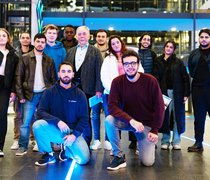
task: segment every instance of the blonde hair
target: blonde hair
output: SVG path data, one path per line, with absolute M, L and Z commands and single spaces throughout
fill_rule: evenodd
M 44 33 L 46 33 L 48 29 L 54 29 L 58 32 L 59 31 L 58 27 L 53 24 L 47 24 L 49 25 L 45 26 L 44 31 Z
M 7 35 L 8 41 L 7 39 L 7 44 L 5 44 L 11 46 L 12 44 L 12 40 L 9 32 L 4 28 L 0 28 L 0 31 L 2 31 L 6 33 Z

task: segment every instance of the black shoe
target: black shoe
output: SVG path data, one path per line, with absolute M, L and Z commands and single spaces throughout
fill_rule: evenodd
M 42 155 L 41 159 L 36 162 L 35 161 L 35 165 L 39 166 L 43 166 L 48 164 L 52 164 L 56 162 L 56 160 L 54 156 L 55 155 L 51 155 L 48 153 L 44 153 L 46 154 Z
M 188 147 L 188 152 L 202 152 L 203 150 L 203 148 L 202 143 L 196 143 L 192 146 Z
M 124 155 L 121 157 L 115 156 L 111 163 L 109 167 L 106 168 L 109 170 L 110 170 L 114 171 L 119 169 L 122 168 L 126 167 L 126 162 L 125 155 Z
M 133 149 L 136 150 L 137 146 L 137 141 L 131 141 L 130 146 L 129 144 L 129 149 Z
M 4 153 L 1 149 L 0 152 L 0 157 L 4 157 Z
M 62 161 L 66 161 L 68 157 L 65 155 L 65 146 L 63 145 L 61 145 L 61 149 L 59 155 L 59 160 Z

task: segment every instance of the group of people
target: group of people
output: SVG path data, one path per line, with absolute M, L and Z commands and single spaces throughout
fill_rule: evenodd
M 158 57 L 152 49 L 152 38 L 149 33 L 142 34 L 139 40 L 139 48 L 137 52 L 125 44 L 120 36 L 114 35 L 108 37 L 107 31 L 102 29 L 97 32 L 95 45 L 89 44 L 90 34 L 89 28 L 85 26 L 79 26 L 76 30 L 70 24 L 64 28 L 64 37 L 61 41 L 57 41 L 58 33 L 58 27 L 50 23 L 45 28 L 43 33 L 35 34 L 33 47 L 30 43 L 30 34 L 25 32 L 20 35 L 20 46 L 15 50 L 11 45 L 10 33 L 5 28 L 0 28 L 0 157 L 4 156 L 3 151 L 7 129 L 7 111 L 10 101 L 14 102 L 15 117 L 14 122 L 14 142 L 11 148 L 16 150 L 16 156 L 24 156 L 27 152 L 29 144 L 29 136 L 35 136 L 34 149 L 42 154 L 41 159 L 34 163 L 39 166 L 56 162 L 56 152 L 60 161 L 64 161 L 69 158 L 73 159 L 79 164 L 87 164 L 90 159 L 90 150 L 96 150 L 102 147 L 100 128 L 100 116 L 102 107 L 105 115 L 105 132 L 104 149 L 109 150 L 114 157 L 107 169 L 116 170 L 127 166 L 125 156 L 120 146 L 121 130 L 129 131 L 130 148 L 137 150 L 141 163 L 146 166 L 152 166 L 155 161 L 155 148 L 158 141 L 158 132 L 162 132 L 161 149 L 168 150 L 171 144 L 174 150 L 181 150 L 181 135 L 185 130 L 185 103 L 190 95 L 190 79 L 183 61 L 177 58 L 175 53 L 176 43 L 172 40 L 166 41 L 163 47 L 163 54 Z M 189 152 L 203 151 L 203 138 L 206 113 L 210 113 L 210 57 L 210 29 L 202 29 L 199 34 L 199 48 L 191 52 L 188 62 L 189 71 L 192 78 L 192 98 L 195 120 L 195 145 L 188 147 Z M 104 100 L 90 108 L 88 99 L 95 96 Z M 168 96 L 172 101 L 165 110 L 163 95 Z

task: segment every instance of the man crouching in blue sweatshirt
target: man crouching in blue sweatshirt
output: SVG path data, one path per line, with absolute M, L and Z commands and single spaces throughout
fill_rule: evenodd
M 37 121 L 33 125 L 33 129 L 35 137 L 39 150 L 42 155 L 41 159 L 36 162 L 35 161 L 35 165 L 42 166 L 56 162 L 55 156 L 52 148 L 50 143 L 55 143 L 62 144 L 61 152 L 59 154 L 59 160 L 64 161 L 68 158 L 75 160 L 79 164 L 83 165 L 88 163 L 90 158 L 90 154 L 88 146 L 82 136 L 83 131 L 88 124 L 88 106 L 86 98 L 84 93 L 73 84 L 72 85 L 72 80 L 74 76 L 73 66 L 69 62 L 64 62 L 60 64 L 58 71 L 58 77 L 61 79 L 50 88 L 45 91 L 40 101 L 37 112 Z

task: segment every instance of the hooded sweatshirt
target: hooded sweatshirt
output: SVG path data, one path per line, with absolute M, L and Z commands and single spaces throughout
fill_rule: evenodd
M 64 61 L 66 57 L 66 52 L 65 48 L 64 48 L 62 43 L 58 41 L 54 42 L 57 43 L 53 46 L 49 46 L 51 45 L 46 44 L 46 46 L 44 50 L 44 53 L 53 59 L 54 63 L 55 63 L 56 73 L 57 75 L 59 64 L 60 66 L 60 63 Z

